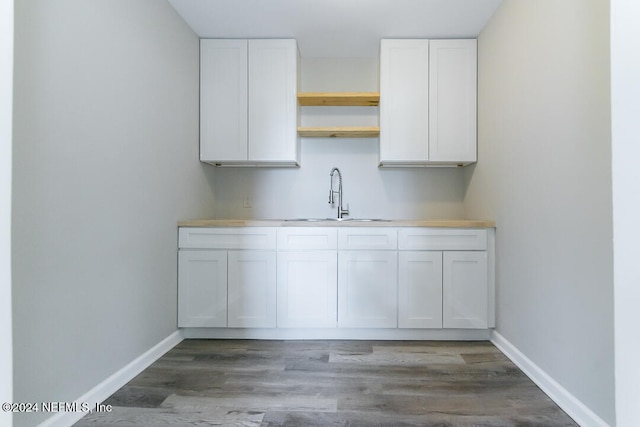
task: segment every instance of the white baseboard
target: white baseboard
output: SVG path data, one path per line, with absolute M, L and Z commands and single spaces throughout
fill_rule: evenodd
M 491 342 L 516 365 L 543 391 L 563 410 L 577 423 L 581 426 L 586 427 L 609 427 L 609 425 L 574 396 L 532 361 L 521 352 L 511 343 L 505 338 L 494 330 L 492 334 Z
M 87 403 L 90 408 L 94 408 L 96 404 L 101 403 L 171 349 L 183 340 L 182 334 L 178 331 L 176 331 L 112 375 L 80 397 L 74 402 Z M 63 427 L 71 425 L 80 420 L 87 412 L 60 412 L 38 425 L 41 427 Z

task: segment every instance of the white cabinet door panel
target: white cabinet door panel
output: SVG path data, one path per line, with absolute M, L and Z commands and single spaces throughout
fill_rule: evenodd
M 227 323 L 227 251 L 203 250 L 188 250 L 179 252 L 178 287 L 178 327 L 226 327 Z
M 228 327 L 244 327 L 267 328 L 276 327 L 276 251 L 228 251 Z
M 242 161 L 247 159 L 247 110 L 248 46 L 246 40 L 232 40 L 202 39 L 201 44 L 201 64 L 200 83 L 201 87 L 200 106 L 200 160 L 205 161 Z
M 429 81 L 429 161 L 434 162 L 458 162 L 462 164 L 476 161 L 477 157 L 476 129 L 477 91 L 477 43 L 475 39 L 464 40 L 430 40 Z
M 348 328 L 397 328 L 397 253 L 393 251 L 340 251 L 338 255 L 338 326 Z
M 278 327 L 335 328 L 337 320 L 337 251 L 308 251 L 292 252 L 286 251 L 278 253 Z
M 295 40 L 262 39 L 264 40 L 249 40 L 249 88 L 248 93 L 249 99 L 248 108 L 249 138 L 248 161 L 268 161 L 297 163 L 299 138 L 297 132 L 298 112 L 297 97 L 297 45 Z
M 458 328 L 481 329 L 488 327 L 488 291 L 487 268 L 487 253 L 478 251 L 451 251 L 443 253 L 443 328 Z
M 381 40 L 380 73 L 380 164 L 423 164 L 428 161 L 429 115 L 429 40 L 410 40 Z
M 399 291 L 399 303 L 398 328 L 442 328 L 442 252 L 416 251 L 401 251 L 399 255 Z

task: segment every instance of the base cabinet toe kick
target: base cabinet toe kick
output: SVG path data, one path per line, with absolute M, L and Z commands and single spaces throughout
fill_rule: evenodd
M 495 228 L 385 227 L 320 227 L 179 227 L 178 256 L 178 326 L 186 338 L 318 339 L 479 340 L 488 339 L 495 322 Z

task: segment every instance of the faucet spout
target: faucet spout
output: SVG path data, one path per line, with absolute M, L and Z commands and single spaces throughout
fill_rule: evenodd
M 349 215 L 349 210 L 347 204 L 347 209 L 343 209 L 343 204 L 342 175 L 340 171 L 336 166 L 330 171 L 330 181 L 329 204 L 334 205 L 335 201 L 334 197 L 336 192 L 338 195 L 338 209 L 337 216 L 340 220 L 345 215 Z M 333 190 L 333 177 L 336 172 L 338 176 L 338 191 Z

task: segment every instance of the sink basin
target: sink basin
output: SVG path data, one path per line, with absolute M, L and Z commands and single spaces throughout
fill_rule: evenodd
M 342 222 L 344 221 L 353 222 L 388 222 L 391 220 L 383 219 L 375 219 L 361 218 L 363 219 L 357 218 L 338 218 L 333 217 L 329 218 L 305 218 L 287 219 L 284 221 L 315 222 L 334 221 L 338 221 Z

